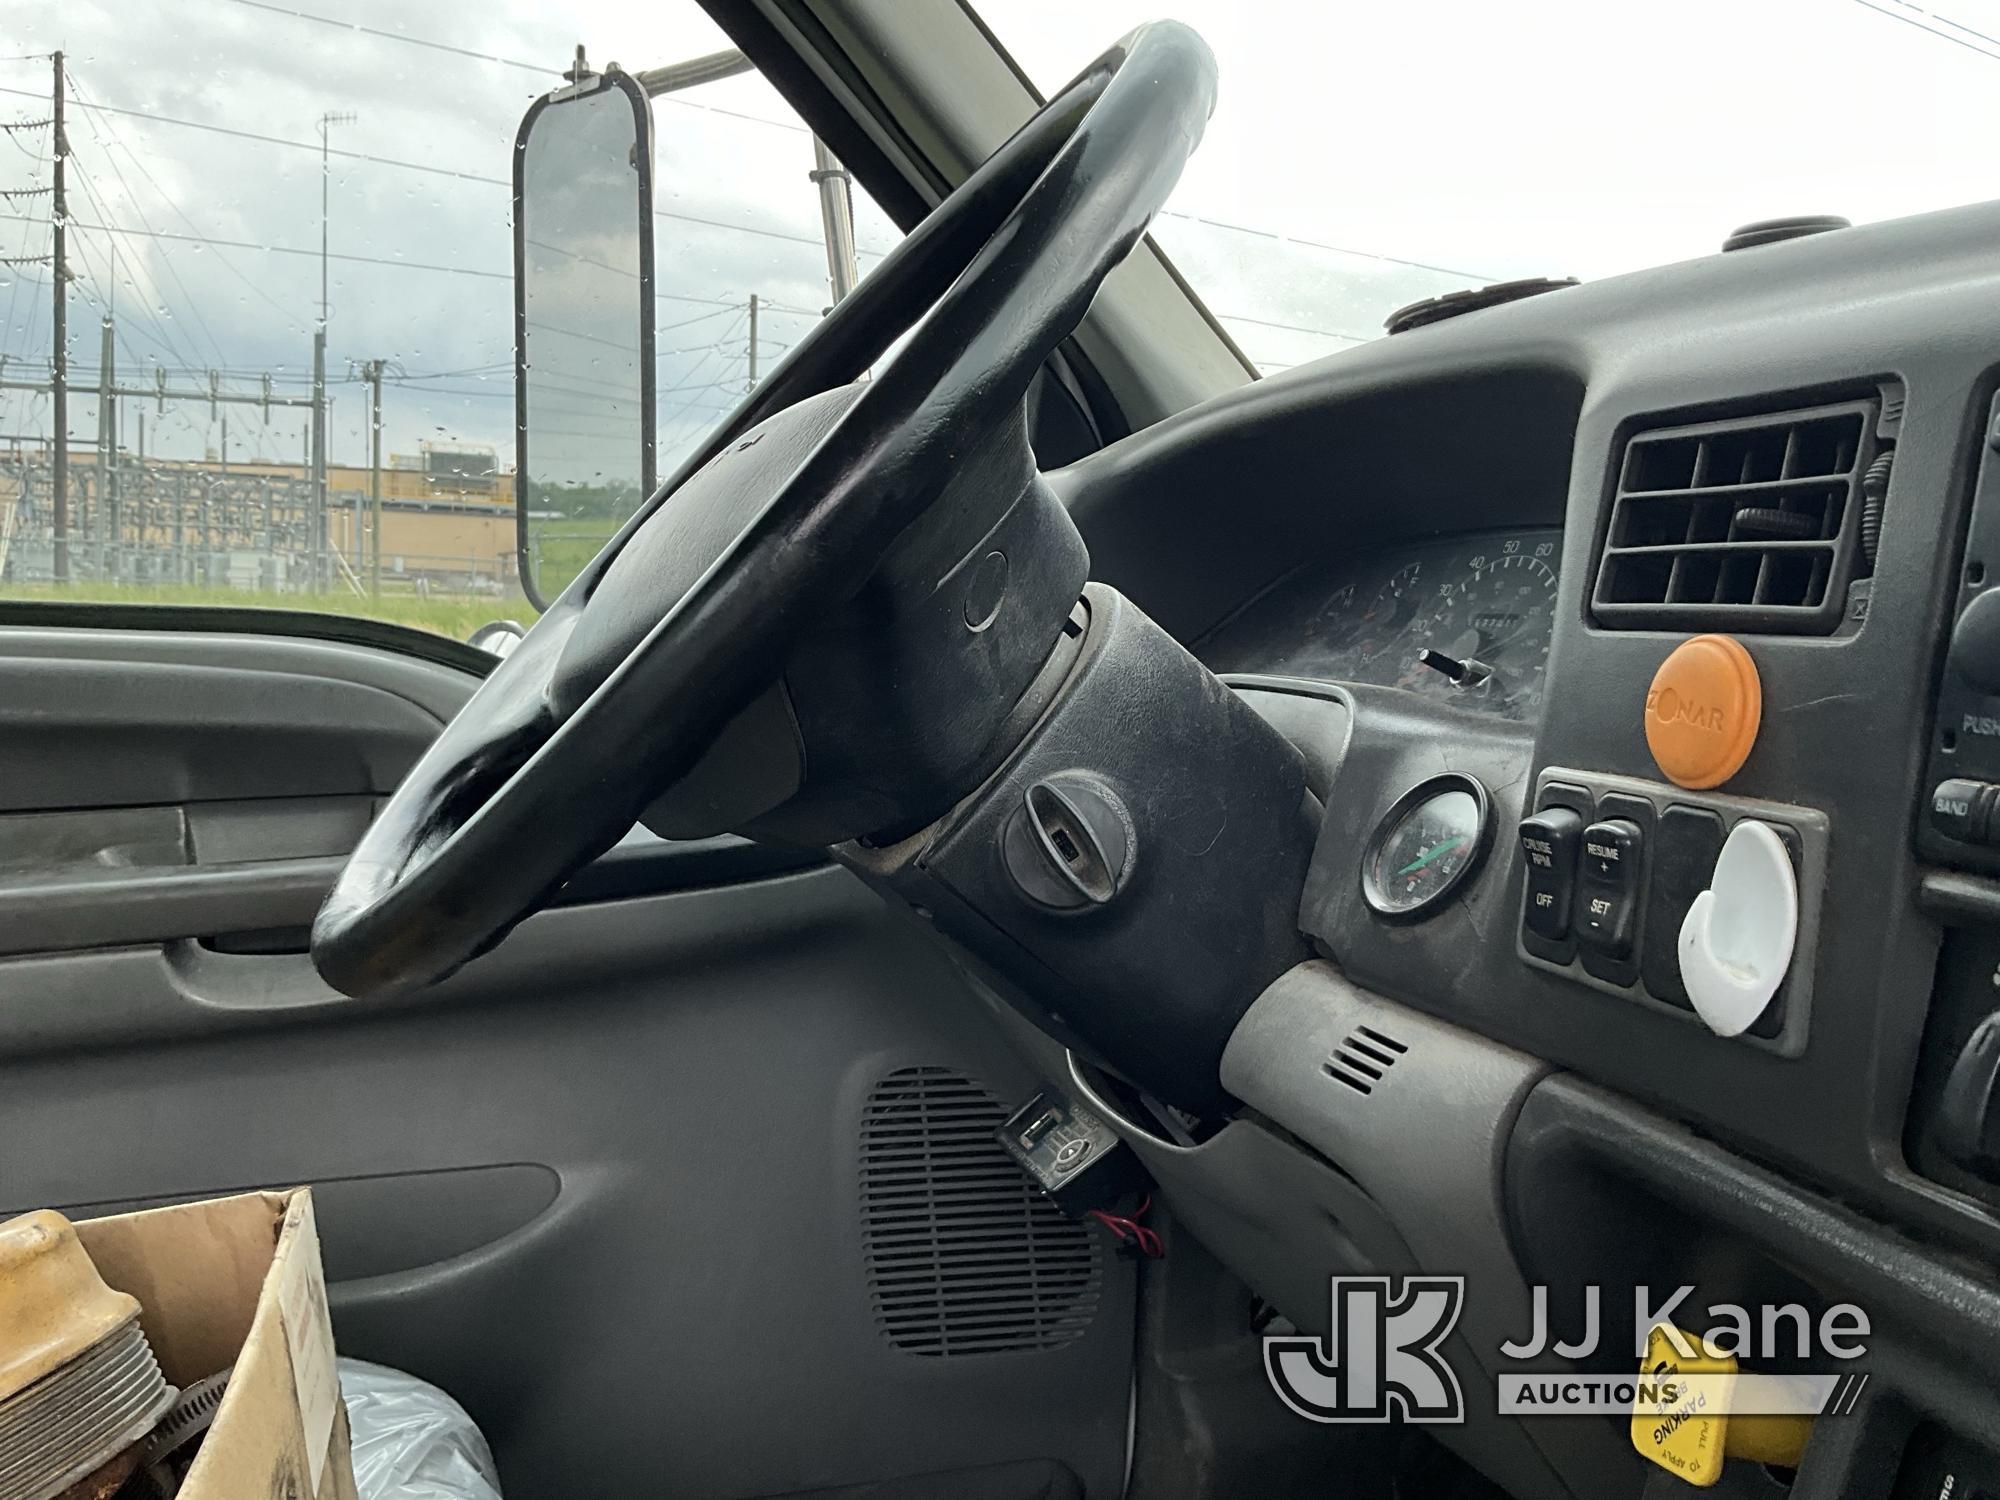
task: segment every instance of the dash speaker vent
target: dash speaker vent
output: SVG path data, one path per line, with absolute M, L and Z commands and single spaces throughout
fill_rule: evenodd
M 1868 400 L 1636 433 L 1627 439 L 1592 603 L 1597 623 L 1612 628 L 1665 628 L 1830 634 L 1840 621 L 1850 580 L 1868 573 L 1870 561 L 1860 546 L 1863 477 L 1876 455 L 1877 400 Z
M 1335 1049 L 1322 1069 L 1334 1080 L 1363 1095 L 1371 1094 L 1374 1088 L 1409 1050 L 1406 1044 L 1372 1027 L 1358 1025 Z
M 885 1336 L 900 1349 L 922 1356 L 949 1357 L 1058 1347 L 1082 1336 L 1097 1310 L 1104 1275 L 1099 1247 L 1084 1226 L 1067 1218 L 1039 1192 L 995 1139 L 1006 1110 L 972 1079 L 946 1068 L 916 1066 L 890 1073 L 869 1093 L 861 1125 L 861 1192 L 865 1256 L 871 1299 Z

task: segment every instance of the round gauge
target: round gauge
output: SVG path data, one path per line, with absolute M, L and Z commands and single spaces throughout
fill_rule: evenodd
M 1355 649 L 1358 659 L 1365 662 L 1381 655 L 1393 646 L 1424 602 L 1419 592 L 1423 564 L 1413 561 L 1399 569 L 1381 584 L 1360 616 Z
M 1485 787 L 1473 777 L 1453 773 L 1428 779 L 1400 797 L 1379 824 L 1364 854 L 1360 880 L 1365 901 L 1380 915 L 1397 920 L 1412 920 L 1432 914 L 1481 863 L 1489 837 L 1489 800 Z
M 1492 550 L 1473 554 L 1460 574 L 1441 584 L 1411 629 L 1413 641 L 1473 666 L 1473 675 L 1460 685 L 1412 661 L 1398 684 L 1437 695 L 1473 697 L 1513 717 L 1525 717 L 1539 709 L 1552 630 L 1557 579 L 1553 541 L 1497 540 Z
M 1361 614 L 1356 606 L 1357 584 L 1351 579 L 1330 593 L 1320 597 L 1304 633 L 1309 656 L 1321 657 L 1345 647 L 1362 628 Z

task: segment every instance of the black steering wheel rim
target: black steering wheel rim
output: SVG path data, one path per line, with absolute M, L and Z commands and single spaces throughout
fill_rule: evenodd
M 353 852 L 313 924 L 312 960 L 330 985 L 357 998 L 395 993 L 441 978 L 492 946 L 581 867 L 621 838 L 657 793 L 688 772 L 718 732 L 782 671 L 787 650 L 819 611 L 871 570 L 935 498 L 954 458 L 1019 411 L 1032 376 L 1081 319 L 1107 273 L 1137 245 L 1196 145 L 1214 102 L 1215 66 L 1204 44 L 1187 27 L 1159 22 L 1134 31 L 1066 86 L 893 251 L 628 521 L 495 670 L 405 778 Z M 718 560 L 654 621 L 578 661 L 568 648 L 595 600 L 592 634 L 617 606 L 598 592 L 627 546 L 690 479 L 773 414 L 841 385 L 875 362 L 926 308 L 924 323 L 844 410 Z

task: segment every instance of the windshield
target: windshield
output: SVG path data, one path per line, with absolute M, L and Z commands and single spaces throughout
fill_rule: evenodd
M 0 602 L 279 607 L 387 619 L 464 639 L 489 621 L 532 619 L 517 558 L 512 159 L 523 113 L 574 68 L 580 43 L 591 67 L 661 68 L 722 54 L 732 42 L 693 0 L 595 0 L 498 7 L 471 0 L 180 0 L 167 7 L 61 0 L 9 7 L 0 50 Z M 899 236 L 863 191 L 822 173 L 813 135 L 774 87 L 754 72 L 718 69 L 652 99 L 655 413 L 659 473 L 666 474 L 837 301 L 825 235 L 830 190 L 853 214 L 851 277 L 865 277 Z M 572 445 L 560 478 L 630 476 L 640 442 L 616 416 L 638 384 L 628 356 L 639 313 L 629 296 L 568 327 L 578 353 L 566 362 L 540 356 L 533 396 L 543 439 Z M 594 555 L 614 523 L 571 514 L 567 532 L 529 538 L 558 578 Z M 576 234 L 593 182 L 581 175 L 546 211 Z M 601 280 L 633 284 L 625 264 Z
M 1168 14 L 1196 28 L 1217 55 L 1220 97 L 1204 141 L 1155 230 L 1158 241 L 1257 367 L 1271 373 L 1381 335 L 1385 316 L 1415 300 L 1483 283 L 1535 276 L 1601 277 L 1714 252 L 1734 227 L 1783 215 L 1838 214 L 1860 224 L 1999 196 L 1990 143 L 2000 138 L 2000 2 L 1945 0 L 1936 8 L 1883 0 L 1685 0 L 1672 6 L 1556 0 L 1525 7 L 1445 0 L 1417 7 L 1328 0 L 1247 3 L 1243 0 L 974 0 L 981 16 L 1044 95 L 1056 90 L 1124 29 Z

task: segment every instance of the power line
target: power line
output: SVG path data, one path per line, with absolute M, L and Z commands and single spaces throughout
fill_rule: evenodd
M 164 115 L 159 113 L 79 100 L 78 108 L 97 112 L 128 116 L 174 126 L 205 131 L 237 139 L 319 153 L 319 144 Z M 512 190 L 510 180 L 433 164 L 388 157 L 333 147 L 326 153 L 333 157 Z M 819 247 L 821 242 L 787 232 L 714 220 L 663 209 L 654 210 L 658 217 Z M 40 98 L 26 90 L 0 86 L 0 92 Z M 878 255 L 882 253 L 869 248 L 867 255 Z
M 136 229 L 125 226 L 85 223 L 71 219 L 66 227 L 79 231 L 160 239 L 257 252 L 319 257 L 318 249 L 256 243 L 204 235 L 179 234 L 166 231 Z M 331 259 L 393 268 L 451 274 L 494 280 L 512 281 L 511 273 L 343 252 L 330 252 Z M 730 311 L 742 306 L 742 299 L 702 297 L 656 290 L 657 298 Z M 786 304 L 762 303 L 768 309 L 818 319 L 820 312 Z M 48 226 L 49 219 L 0 213 L 0 222 Z
M 114 241 L 105 246 L 111 265 L 111 274 L 101 273 L 90 258 L 87 247 L 80 240 L 76 246 L 78 258 L 85 261 L 93 277 L 97 277 L 109 296 L 91 298 L 108 315 L 108 300 L 114 299 L 117 274 L 123 269 L 128 281 L 138 291 L 140 284 Z M 155 332 L 146 335 L 156 346 L 166 349 L 176 362 L 185 364 L 188 358 L 148 304 L 159 299 L 157 285 L 148 275 L 145 279 L 145 295 L 141 297 L 141 309 Z M 85 194 L 95 205 L 100 216 L 109 217 L 108 207 L 72 151 L 67 153 L 68 165 L 75 170 L 79 183 Z M 75 220 L 71 217 L 67 227 L 76 228 Z
M 561 76 L 562 69 L 507 58 L 403 33 L 390 31 L 268 3 L 264 0 L 233 0 L 233 2 L 254 9 L 372 37 L 451 54 L 470 59 L 489 62 L 545 76 Z
M 165 349 L 177 363 L 187 357 L 169 339 L 163 326 L 155 322 L 153 333 L 139 327 L 135 330 L 156 346 Z M 71 274 L 70 283 L 82 298 L 106 317 L 110 316 L 108 303 L 93 290 L 88 282 Z M 114 322 L 114 334 L 118 347 L 123 348 L 135 367 L 142 367 L 144 362 L 139 359 L 126 337 L 127 325 Z M 81 382 L 81 371 L 65 363 L 64 385 L 67 390 L 77 390 Z M 106 280 L 89 260 L 85 248 L 80 242 L 77 247 L 78 258 L 84 260 L 86 269 L 93 280 Z
M 562 66 L 548 66 L 466 48 L 404 33 L 377 28 L 270 3 L 266 0 L 232 0 L 237 4 L 290 18 L 349 31 L 376 39 L 438 51 L 545 76 L 565 76 L 567 58 Z M 803 124 L 778 120 L 668 95 L 656 96 L 656 101 L 801 133 L 809 133 Z
M 670 331 L 721 316 L 735 308 L 740 303 L 731 303 L 717 308 L 710 312 L 697 315 L 672 323 L 656 326 L 656 333 Z
M 1986 33 L 1977 30 L 1938 12 L 1927 12 L 1930 18 L 1952 28 L 2000 47 L 2000 39 Z M 1911 9 L 1919 9 L 1912 5 Z
M 824 247 L 823 238 L 733 223 L 675 211 L 657 209 L 653 212 L 655 217 L 737 232 L 747 233 L 811 246 L 817 249 Z M 857 254 L 880 258 L 887 253 L 868 247 L 857 247 Z
M 1923 11 L 1919 7 L 1907 6 L 1902 9 L 1917 12 L 1913 15 L 1865 0 L 1854 1 L 1872 11 L 1912 26 L 1920 31 L 1955 44 L 1989 59 L 2000 60 L 2000 52 L 1990 51 L 1976 43 L 1924 24 L 1916 16 L 1925 16 L 1973 36 L 2000 45 L 2000 40 L 1977 31 L 1935 13 Z
M 21 283 L 29 278 L 18 276 L 14 276 L 9 291 L 5 329 L 0 331 L 9 332 L 15 327 L 15 309 Z M 43 160 L 42 152 L 38 149 L 33 155 L 34 169 L 35 175 L 39 175 Z M 25 256 L 29 237 L 25 232 L 22 236 L 22 255 Z
M 1219 312 L 1215 314 L 1219 319 L 1273 329 L 1310 334 L 1338 339 L 1353 343 L 1365 343 L 1374 341 L 1371 337 L 1354 335 L 1349 333 L 1310 326 L 1268 320 L 1245 315 Z
M 420 381 L 506 373 L 511 375 L 514 367 L 512 359 L 504 362 L 497 361 L 482 365 L 443 371 L 425 372 L 411 372 L 399 368 L 397 374 L 384 378 L 394 381 Z M 342 383 L 359 382 L 365 378 L 357 374 L 342 378 Z
M 159 239 L 271 253 L 319 257 L 320 250 L 268 244 L 103 224 L 86 224 L 72 220 L 67 227 L 79 231 Z M 332 251 L 330 259 L 506 281 L 512 281 L 511 274 L 474 268 Z M 51 222 L 0 213 L 0 220 L 27 223 L 46 223 Z
M 672 412 L 658 419 L 656 427 L 664 426 L 684 413 L 694 402 L 700 391 L 696 392 L 677 405 Z M 691 368 L 684 372 L 684 378 L 690 382 L 720 351 L 719 347 L 702 355 Z M 718 344 L 734 338 L 747 322 L 747 310 L 740 318 L 732 321 L 722 334 Z
M 201 121 L 187 120 L 154 112 L 101 103 L 85 104 L 79 102 L 79 107 L 102 113 L 120 115 L 262 143 L 320 153 L 319 143 L 269 135 Z M 511 188 L 511 184 L 505 180 L 425 163 L 382 157 L 340 148 L 329 148 L 330 156 L 490 185 Z M 40 98 L 31 91 L 0 85 L 0 93 Z
M 209 344 L 218 364 L 227 362 L 227 357 L 201 311 L 199 302 L 191 294 L 162 242 L 160 253 L 160 261 L 186 305 L 189 314 Z M 72 162 L 89 195 L 97 205 L 101 217 L 109 219 L 111 215 L 91 176 L 72 153 Z M 110 163 L 146 233 L 153 233 L 151 224 L 114 160 Z M 117 252 L 113 245 L 114 258 Z
M 103 123 L 106 134 L 114 146 L 123 150 L 127 158 L 190 232 L 199 234 L 199 229 L 172 196 L 161 190 L 131 147 L 120 135 L 111 121 L 106 118 Z M 216 259 L 238 279 L 284 317 L 293 329 L 303 335 L 307 330 L 294 314 L 218 250 Z M 73 91 L 82 97 L 78 102 L 89 108 L 95 100 L 72 74 L 71 83 Z M 108 147 L 107 156 L 129 196 L 135 196 Z M 94 121 L 91 128 L 95 140 L 96 125 Z
M 1207 227 L 1230 231 L 1280 243 L 1295 245 L 1398 265 L 1480 282 L 1488 282 L 1494 279 L 1486 274 L 1450 268 L 1384 253 L 1354 248 L 1178 211 L 1162 210 L 1156 217 L 1175 219 Z

